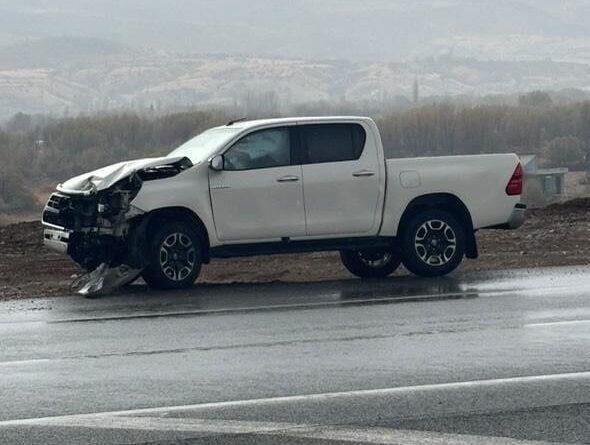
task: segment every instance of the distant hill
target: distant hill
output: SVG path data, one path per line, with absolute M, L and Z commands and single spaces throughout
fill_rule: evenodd
M 17 112 L 62 114 L 118 108 L 146 108 L 163 109 L 206 104 L 300 104 L 312 101 L 411 101 L 413 81 L 418 80 L 420 96 L 508 94 L 537 89 L 567 89 L 590 90 L 590 1 L 584 0 L 165 0 L 0 0 L 0 120 Z
M 203 105 L 270 108 L 319 102 L 339 103 L 343 101 L 388 104 L 393 102 L 411 104 L 414 83 L 417 79 L 421 98 L 448 95 L 466 95 L 511 94 L 538 89 L 549 90 L 573 89 L 590 91 L 590 65 L 583 62 L 558 62 L 547 60 L 481 60 L 471 57 L 458 57 L 451 54 L 405 62 L 372 61 L 318 60 L 225 55 L 194 55 L 176 52 L 139 50 L 107 41 L 61 37 L 30 41 L 0 48 L 0 119 L 5 119 L 18 112 L 62 115 L 72 113 L 117 109 L 152 109 L 158 111 Z

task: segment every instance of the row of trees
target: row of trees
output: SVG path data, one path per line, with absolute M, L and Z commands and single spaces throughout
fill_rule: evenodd
M 0 133 L 0 212 L 28 209 L 37 205 L 33 194 L 39 189 L 80 173 L 122 160 L 139 157 L 163 155 L 189 138 L 209 127 L 222 124 L 235 117 L 227 110 L 210 110 L 177 113 L 158 117 L 147 117 L 128 113 L 57 119 L 34 119 L 25 115 L 16 116 Z M 466 106 L 449 104 L 424 105 L 410 110 L 387 113 L 374 116 L 382 134 L 383 143 L 389 157 L 425 156 L 501 152 L 536 153 L 542 156 L 548 164 L 564 166 L 574 169 L 587 169 L 590 165 L 590 101 L 574 104 L 557 106 L 550 103 L 521 104 L 517 106 L 497 105 Z
M 550 151 L 561 150 L 565 145 L 573 144 L 583 152 L 582 158 L 574 156 L 579 162 L 576 168 L 584 166 L 590 144 L 590 101 L 571 105 L 538 107 L 482 105 L 468 108 L 449 105 L 436 105 L 426 106 L 403 112 L 390 114 L 378 119 L 384 143 L 389 156 L 439 155 L 503 152 L 531 153 L 542 154 L 544 147 Z M 556 156 L 555 161 L 561 160 Z

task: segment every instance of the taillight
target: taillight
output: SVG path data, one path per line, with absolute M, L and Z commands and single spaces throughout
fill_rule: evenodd
M 506 191 L 507 195 L 511 196 L 520 195 L 522 194 L 523 186 L 523 170 L 521 164 L 519 163 L 516 168 L 511 178 L 506 187 Z

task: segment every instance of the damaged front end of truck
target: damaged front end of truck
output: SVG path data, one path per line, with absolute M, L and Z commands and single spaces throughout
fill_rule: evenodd
M 56 192 L 51 195 L 43 211 L 44 245 L 59 253 L 67 254 L 89 273 L 76 279 L 72 284 L 72 288 L 79 293 L 88 296 L 106 293 L 137 278 L 145 266 L 142 251 L 144 240 L 140 239 L 145 231 L 146 218 L 143 211 L 133 205 L 133 201 L 139 193 L 144 182 L 170 178 L 191 167 L 192 163 L 187 157 L 148 159 L 117 164 L 74 178 L 58 186 Z

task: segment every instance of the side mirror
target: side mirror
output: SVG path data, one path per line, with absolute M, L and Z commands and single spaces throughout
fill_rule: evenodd
M 222 155 L 217 155 L 210 159 L 209 165 L 212 170 L 217 171 L 222 171 L 224 166 L 224 160 Z

